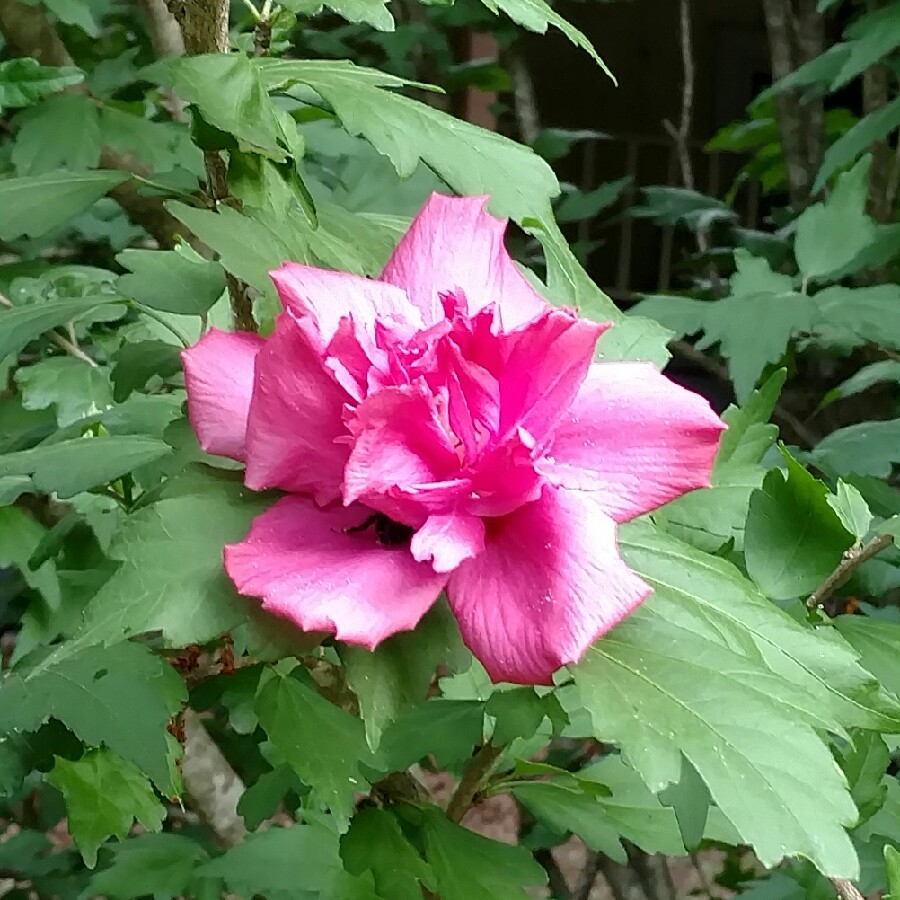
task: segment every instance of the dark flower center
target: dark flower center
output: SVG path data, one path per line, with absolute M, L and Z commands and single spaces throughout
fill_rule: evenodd
M 415 531 L 412 527 L 395 521 L 382 513 L 374 513 L 360 524 L 346 529 L 346 533 L 359 533 L 374 527 L 376 539 L 379 544 L 386 547 L 396 547 L 403 546 L 409 543 Z

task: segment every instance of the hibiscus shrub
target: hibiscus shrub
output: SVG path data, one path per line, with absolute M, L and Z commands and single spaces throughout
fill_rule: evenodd
M 839 176 L 829 197 L 796 220 L 793 255 L 778 268 L 740 248 L 726 298 L 650 297 L 625 317 L 587 277 L 552 219 L 557 177 L 533 151 L 406 95 L 421 85 L 346 61 L 293 59 L 294 13 L 267 2 L 226 34 L 227 5 L 189 0 L 175 9 L 185 45 L 161 3 L 144 3 L 154 39 L 129 48 L 133 13 L 79 1 L 43 6 L 0 0 L 0 107 L 11 110 L 0 162 L 0 360 L 8 384 L 0 399 L 0 608 L 4 633 L 0 701 L 0 869 L 10 897 L 272 897 L 377 900 L 586 897 L 597 871 L 628 862 L 646 883 L 656 854 L 677 857 L 716 847 L 728 860 L 720 883 L 799 896 L 900 889 L 900 794 L 893 757 L 900 732 L 900 630 L 893 602 L 898 570 L 897 419 L 847 427 L 806 450 L 781 444 L 771 419 L 788 371 L 803 352 L 895 345 L 896 285 L 846 285 L 847 276 L 885 263 L 869 246 L 893 238 L 865 214 L 868 156 Z M 675 331 L 721 345 L 739 402 L 722 413 L 660 373 Z M 501 8 L 536 31 L 553 24 L 593 54 L 587 39 L 539 0 L 507 0 Z M 514 262 L 504 241 L 508 218 L 541 244 L 545 264 L 537 274 Z M 383 30 L 393 22 L 384 3 L 331 1 L 334 12 Z M 573 834 L 592 851 L 582 886 L 551 851 Z M 507 811 L 507 843 L 478 833 L 478 812 L 491 802 Z M 844 396 L 897 373 L 892 358 L 841 385 Z

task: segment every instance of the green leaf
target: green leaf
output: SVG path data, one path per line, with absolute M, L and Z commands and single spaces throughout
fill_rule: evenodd
M 369 757 L 362 721 L 327 701 L 315 689 L 277 666 L 261 688 L 254 707 L 261 725 L 275 748 L 302 781 L 309 786 L 317 803 L 330 810 L 336 822 L 345 830 L 352 812 L 355 792 L 366 790 L 367 784 L 359 765 Z M 322 747 L 328 747 L 328 754 L 320 752 Z
M 860 540 L 867 534 L 870 528 L 873 516 L 865 500 L 856 488 L 842 480 L 838 480 L 835 494 L 829 494 L 826 499 L 839 518 L 846 530 Z
M 714 477 L 738 466 L 759 463 L 777 438 L 777 426 L 769 423 L 787 376 L 786 368 L 773 373 L 759 390 L 754 390 L 742 407 L 731 406 L 721 415 L 728 427 L 722 436 L 714 465 Z
M 430 684 L 439 664 L 458 654 L 461 642 L 455 620 L 445 604 L 439 603 L 429 612 L 412 632 L 398 634 L 381 644 L 372 652 L 360 646 L 340 644 L 339 651 L 348 683 L 357 696 L 369 746 L 374 750 L 378 745 L 385 728 L 406 708 L 425 701 Z
M 550 167 L 529 149 L 506 138 L 452 117 L 434 108 L 384 89 L 402 87 L 407 83 L 402 79 L 344 61 L 318 60 L 310 61 L 259 59 L 256 63 L 269 90 L 282 89 L 294 83 L 307 84 L 328 103 L 351 135 L 362 135 L 381 153 L 389 157 L 401 178 L 412 175 L 420 161 L 425 162 L 458 193 L 465 195 L 491 194 L 490 207 L 495 214 L 516 219 L 542 213 L 547 200 L 559 193 L 558 183 Z
M 102 309 L 115 309 L 109 301 L 96 298 L 86 298 L 75 300 L 61 300 L 0 310 L 0 360 L 11 354 L 18 352 L 30 342 L 50 330 L 69 321 L 77 321 Z M 0 181 L 0 196 L 5 182 Z
M 89 750 L 81 759 L 74 762 L 57 757 L 53 768 L 46 777 L 49 782 L 62 792 L 66 805 L 69 831 L 76 843 L 88 868 L 95 868 L 98 847 L 112 835 L 124 841 L 135 820 L 151 831 L 160 831 L 166 812 L 146 777 L 131 763 L 106 748 Z
M 145 772 L 161 790 L 170 795 L 175 791 L 169 764 L 170 747 L 165 726 L 185 698 L 184 686 L 177 674 L 168 664 L 140 645 L 125 642 L 106 647 L 91 646 L 70 651 L 68 645 L 63 645 L 53 654 L 30 670 L 17 666 L 0 684 L 0 733 L 35 730 L 50 717 L 58 718 L 85 744 L 94 746 L 104 745 Z
M 848 56 L 831 85 L 831 90 L 835 91 L 872 66 L 900 45 L 900 12 L 895 5 L 890 4 L 882 8 L 877 9 L 855 20 L 845 31 L 845 37 L 850 39 Z
M 876 230 L 875 223 L 865 212 L 871 156 L 866 155 L 850 170 L 840 175 L 834 188 L 827 200 L 808 207 L 797 220 L 794 248 L 798 266 L 805 280 L 821 279 L 841 269 L 856 257 L 875 237 Z
M 11 567 L 19 569 L 25 581 L 30 587 L 39 592 L 48 608 L 52 610 L 58 608 L 61 599 L 59 582 L 53 563 L 46 561 L 33 570 L 29 564 L 32 555 L 47 535 L 48 530 L 22 509 L 15 507 L 2 507 L 0 511 L 0 569 Z
M 573 669 L 578 696 L 592 717 L 597 737 L 620 744 L 625 760 L 636 769 L 653 792 L 680 778 L 682 753 L 708 785 L 713 800 L 767 865 L 775 865 L 785 855 L 804 855 L 829 874 L 853 877 L 857 867 L 855 855 L 842 826 L 851 824 L 857 815 L 845 784 L 817 730 L 841 731 L 850 726 L 891 730 L 900 710 L 894 700 L 883 693 L 834 634 L 815 632 L 778 610 L 730 565 L 638 524 L 621 528 L 621 544 L 627 563 L 655 588 L 655 595 L 589 651 L 583 662 Z
M 98 107 L 93 99 L 82 93 L 71 93 L 50 98 L 18 115 L 16 120 L 19 127 L 11 157 L 17 175 L 34 176 L 64 168 L 74 171 L 96 168 L 100 161 L 101 142 Z M 67 140 L 59 140 L 60 133 L 66 134 Z
M 839 616 L 834 623 L 837 630 L 859 655 L 862 665 L 878 679 L 882 686 L 900 698 L 900 625 L 858 616 Z
M 86 900 L 101 895 L 114 900 L 130 900 L 138 896 L 152 896 L 157 900 L 166 900 L 187 894 L 195 866 L 207 856 L 201 845 L 189 837 L 173 833 L 150 834 L 146 833 L 134 836 L 120 844 L 108 847 L 113 856 L 112 865 L 94 874 L 79 900 Z
M 826 345 L 831 340 L 840 345 L 853 346 L 857 344 L 873 343 L 900 349 L 900 287 L 891 283 L 860 288 L 851 288 L 840 285 L 833 285 L 818 292 L 812 300 L 816 310 L 816 319 L 813 330 Z
M 56 494 L 63 500 L 93 487 L 106 484 L 139 467 L 159 459 L 171 453 L 171 447 L 159 439 L 135 435 L 122 435 L 72 439 L 53 444 L 46 444 L 0 457 L 0 476 L 30 476 L 35 490 Z
M 327 7 L 348 21 L 354 23 L 365 23 L 380 31 L 389 32 L 394 31 L 395 25 L 394 20 L 386 5 L 386 0 L 288 0 L 283 5 L 288 9 L 299 14 L 310 17 L 318 14 L 323 7 Z
M 112 358 L 114 364 L 111 374 L 113 389 L 113 399 L 119 403 L 127 399 L 133 391 L 144 388 L 152 377 L 157 376 L 165 380 L 180 371 L 182 367 L 179 348 L 162 341 L 148 340 L 149 341 L 125 342 Z
M 0 179 L 0 240 L 9 241 L 21 236 L 37 237 L 64 223 L 93 205 L 99 198 L 130 177 L 126 172 L 94 171 L 76 173 L 54 172 L 42 175 Z
M 543 0 L 480 0 L 486 7 L 495 13 L 499 10 L 505 13 L 515 22 L 528 30 L 542 34 L 546 33 L 548 26 L 552 25 L 558 29 L 576 46 L 588 52 L 595 61 L 612 80 L 617 84 L 615 77 L 598 54 L 586 36 L 557 13 Z
M 888 892 L 885 896 L 885 900 L 896 900 L 900 895 L 900 851 L 887 843 L 884 847 L 884 858 L 888 879 Z
M 861 393 L 876 384 L 887 382 L 900 383 L 900 361 L 888 359 L 873 363 L 862 368 L 849 378 L 830 391 L 826 395 L 821 404 L 823 406 L 836 400 L 841 399 Z
M 319 824 L 299 824 L 289 828 L 274 827 L 251 835 L 242 843 L 230 849 L 224 854 L 200 866 L 195 872 L 199 878 L 223 881 L 229 892 L 242 897 L 263 896 L 270 900 L 381 900 L 371 886 L 371 879 L 355 878 L 344 871 L 340 860 L 338 835 Z
M 783 450 L 787 466 L 787 476 L 778 469 L 771 470 L 765 478 L 762 488 L 751 497 L 744 539 L 744 551 L 748 574 L 767 595 L 778 600 L 792 599 L 811 592 L 825 579 L 840 561 L 843 553 L 853 542 L 853 537 L 829 503 L 827 488 Z
M 681 774 L 677 782 L 672 783 L 657 795 L 662 804 L 672 809 L 677 821 L 684 847 L 689 850 L 697 848 L 703 839 L 711 811 L 709 790 L 697 771 L 683 756 Z
M 122 565 L 86 607 L 81 633 L 95 641 L 114 640 L 122 636 L 159 631 L 167 646 L 182 647 L 192 643 L 205 643 L 238 625 L 249 616 L 250 605 L 238 597 L 222 566 L 222 547 L 245 537 L 253 518 L 265 509 L 270 498 L 247 491 L 238 480 L 209 471 L 169 481 L 160 500 L 135 512 L 126 521 L 109 549 L 110 557 Z
M 64 427 L 87 416 L 104 411 L 112 405 L 112 393 L 108 371 L 72 357 L 67 356 L 41 360 L 32 365 L 19 368 L 14 378 L 22 393 L 22 404 L 25 409 L 36 410 L 55 407 L 58 426 Z
M 36 59 L 25 57 L 0 62 L 0 109 L 29 106 L 44 96 L 55 93 L 69 86 L 80 83 L 84 78 L 83 72 L 74 66 L 52 67 L 40 65 Z
M 558 705 L 558 701 L 552 693 L 541 696 L 532 687 L 524 686 L 495 692 L 489 698 L 485 709 L 488 714 L 496 719 L 492 736 L 493 743 L 497 745 L 507 745 L 517 737 L 530 738 L 534 736 L 545 717 L 554 715 L 558 717 L 562 712 Z
M 299 788 L 303 789 L 293 771 L 286 765 L 280 765 L 270 771 L 262 774 L 253 784 L 244 791 L 238 804 L 237 810 L 249 830 L 257 830 L 261 823 L 278 812 L 280 805 L 289 791 Z
M 849 130 L 843 133 L 826 151 L 812 190 L 813 195 L 817 193 L 826 185 L 829 178 L 836 172 L 853 162 L 874 144 L 884 139 L 900 125 L 900 98 L 897 98 L 865 116 Z
M 470 758 L 473 747 L 481 743 L 483 737 L 484 705 L 479 702 L 460 700 L 434 699 L 419 707 L 409 709 L 386 729 L 378 749 L 375 765 L 386 773 L 402 770 L 431 754 L 444 766 Z
M 511 846 L 487 839 L 449 821 L 441 810 L 431 807 L 421 809 L 421 820 L 425 841 L 425 856 L 437 879 L 437 894 L 444 900 L 524 900 L 530 895 L 527 888 L 542 887 L 546 882 L 546 873 L 523 846 Z
M 859 812 L 859 824 L 869 819 L 883 806 L 887 793 L 884 777 L 891 762 L 890 752 L 881 736 L 875 732 L 859 730 L 852 735 L 852 743 L 836 755 L 839 763 L 847 778 L 853 798 Z
M 612 182 L 607 182 L 588 192 L 583 192 L 577 189 L 573 189 L 566 193 L 559 203 L 556 212 L 556 220 L 562 224 L 581 221 L 592 218 L 615 203 L 625 190 L 632 184 L 633 179 L 630 175 Z
M 158 310 L 185 315 L 205 315 L 225 291 L 225 275 L 220 264 L 209 260 L 188 258 L 177 251 L 143 250 L 128 249 L 117 255 L 116 260 L 131 273 L 121 276 L 117 281 L 117 288 L 124 295 L 135 299 L 146 306 Z
M 824 438 L 809 455 L 810 461 L 819 468 L 844 475 L 851 473 L 876 476 L 884 478 L 890 474 L 894 463 L 900 463 L 900 419 L 878 421 L 868 421 L 836 430 Z
M 389 810 L 369 807 L 360 810 L 353 818 L 349 830 L 341 839 L 341 855 L 348 872 L 358 875 L 368 871 L 372 873 L 379 896 L 393 900 L 421 900 L 424 887 L 432 891 L 436 890 L 434 875 L 430 868 L 406 838 L 396 817 Z
M 674 337 L 672 332 L 654 320 L 638 316 L 627 316 L 601 335 L 597 348 L 600 359 L 617 360 L 644 360 L 652 362 L 661 369 L 666 365 L 671 355 L 665 345 Z
M 85 0 L 46 0 L 45 4 L 56 17 L 64 23 L 77 26 L 88 35 L 95 38 L 99 35 L 100 29 L 92 10 L 92 6 Z

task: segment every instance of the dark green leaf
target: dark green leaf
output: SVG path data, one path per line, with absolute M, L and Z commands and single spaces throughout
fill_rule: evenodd
M 68 93 L 47 99 L 16 117 L 19 128 L 11 156 L 17 175 L 36 176 L 62 169 L 76 171 L 96 168 L 100 161 L 101 145 L 98 108 L 93 99 L 82 93 Z M 59 140 L 60 133 L 66 134 L 67 140 Z
M 852 734 L 852 743 L 837 753 L 837 759 L 848 780 L 853 798 L 859 812 L 859 823 L 866 821 L 878 811 L 884 803 L 887 791 L 884 778 L 891 761 L 890 753 L 882 737 L 877 732 L 858 730 Z
M 143 388 L 153 376 L 165 379 L 181 371 L 182 364 L 178 348 L 162 341 L 149 340 L 123 343 L 122 347 L 114 354 L 111 376 L 113 387 L 113 399 L 119 403 L 127 399 L 133 391 Z
M 368 871 L 372 872 L 379 896 L 393 900 L 421 900 L 423 886 L 434 892 L 436 887 L 431 869 L 407 839 L 394 815 L 387 809 L 370 808 L 361 809 L 353 818 L 349 831 L 341 838 L 341 855 L 348 872 L 358 875 Z
M 844 475 L 849 473 L 886 477 L 890 474 L 893 465 L 900 462 L 900 418 L 880 421 L 867 421 L 834 431 L 822 440 L 810 454 L 809 458 L 816 466 Z
M 337 822 L 345 827 L 349 822 L 354 800 L 354 792 L 365 791 L 367 784 L 359 767 L 368 757 L 363 725 L 361 721 L 323 698 L 317 691 L 281 667 L 276 667 L 260 690 L 255 706 L 260 723 L 276 750 L 303 782 L 309 786 L 316 801 L 331 812 Z M 322 752 L 323 747 L 329 748 L 327 753 Z
M 133 298 L 153 309 L 185 315 L 204 315 L 225 292 L 225 276 L 220 264 L 199 258 L 193 259 L 177 251 L 143 250 L 127 249 L 117 256 L 117 261 L 132 274 L 122 275 L 117 282 L 117 287 L 123 295 Z
M 778 600 L 792 599 L 812 592 L 830 573 L 840 561 L 843 553 L 854 540 L 828 502 L 828 489 L 783 450 L 787 465 L 787 477 L 778 469 L 770 470 L 761 488 L 751 498 L 744 539 L 744 549 L 748 573 L 767 595 Z
M 108 837 L 115 836 L 122 840 L 130 831 L 135 820 L 151 831 L 159 831 L 166 816 L 165 808 L 157 798 L 147 778 L 131 763 L 106 748 L 89 750 L 80 760 L 74 762 L 58 758 L 52 770 L 45 778 L 63 793 L 66 804 L 69 830 L 89 868 L 95 868 L 98 848 Z
M 285 8 L 302 15 L 313 16 L 320 12 L 323 7 L 327 7 L 350 22 L 367 24 L 378 30 L 390 32 L 394 30 L 395 24 L 392 16 L 385 4 L 385 0 L 286 0 Z
M 857 616 L 840 616 L 835 621 L 835 626 L 840 633 L 859 655 L 862 665 L 878 679 L 882 686 L 900 698 L 900 625 Z
M 886 844 L 884 848 L 884 858 L 888 879 L 888 892 L 885 896 L 885 900 L 896 900 L 900 895 L 900 850 L 890 845 Z

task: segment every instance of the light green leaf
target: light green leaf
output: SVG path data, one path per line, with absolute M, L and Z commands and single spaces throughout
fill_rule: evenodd
M 887 347 L 900 348 L 900 286 L 893 284 L 883 284 L 856 288 L 833 285 L 818 292 L 812 300 L 817 310 L 813 330 L 826 345 L 831 340 L 840 345 L 852 346 L 867 343 L 875 343 Z
M 87 751 L 81 759 L 74 762 L 57 757 L 53 768 L 47 775 L 47 781 L 62 792 L 66 805 L 68 828 L 80 851 L 88 868 L 95 868 L 98 847 L 112 835 L 124 841 L 135 820 L 150 831 L 160 831 L 166 812 L 146 777 L 131 763 L 106 748 Z
M 877 8 L 855 20 L 845 31 L 845 37 L 850 39 L 848 56 L 831 85 L 831 90 L 834 91 L 846 84 L 900 46 L 900 10 L 893 3 L 881 8 Z
M 37 730 L 50 716 L 60 720 L 85 744 L 98 747 L 102 745 L 133 763 L 169 796 L 175 793 L 170 764 L 171 749 L 165 726 L 186 697 L 183 683 L 172 667 L 143 646 L 125 642 L 106 647 L 62 645 L 52 654 L 28 669 L 28 657 L 0 681 L 0 733 Z
M 205 474 L 170 480 L 158 501 L 135 512 L 126 521 L 109 549 L 109 556 L 122 565 L 86 607 L 81 634 L 95 641 L 114 640 L 122 636 L 159 631 L 168 646 L 180 647 L 208 641 L 233 628 L 249 616 L 250 605 L 238 597 L 222 566 L 223 545 L 243 539 L 253 518 L 266 508 L 270 498 L 247 491 L 238 480 L 210 471 Z
M 455 620 L 445 604 L 440 603 L 429 612 L 413 632 L 397 634 L 371 651 L 359 646 L 340 644 L 339 651 L 349 685 L 357 695 L 369 745 L 374 750 L 378 745 L 385 727 L 395 720 L 401 711 L 424 701 L 430 684 L 439 664 L 459 654 L 461 642 Z
M 95 168 L 100 162 L 101 144 L 98 109 L 94 100 L 83 93 L 71 93 L 49 98 L 16 117 L 19 128 L 13 148 L 11 158 L 17 174 L 22 176 L 39 175 L 63 168 L 75 171 Z M 66 134 L 67 140 L 59 140 L 60 133 Z
M 380 31 L 389 32 L 394 31 L 395 25 L 394 20 L 386 5 L 386 0 L 288 0 L 283 5 L 288 9 L 305 16 L 313 16 L 319 13 L 323 7 L 327 7 L 349 22 L 356 23 L 365 23 Z
M 773 469 L 766 475 L 762 488 L 751 497 L 744 538 L 744 551 L 748 574 L 767 595 L 776 600 L 792 599 L 811 592 L 825 579 L 840 561 L 843 553 L 853 542 L 853 537 L 829 503 L 827 486 L 816 479 L 786 452 L 782 451 L 787 464 L 787 476 L 780 469 Z
M 437 879 L 437 893 L 444 900 L 522 900 L 530 896 L 528 888 L 544 886 L 547 874 L 524 847 L 507 845 L 485 838 L 449 821 L 442 811 L 431 806 L 421 809 L 422 830 L 424 834 L 426 858 Z
M 890 420 L 868 421 L 836 430 L 824 438 L 808 456 L 814 465 L 844 475 L 851 473 L 876 476 L 884 478 L 890 474 L 893 465 L 900 462 L 900 418 Z
M 854 877 L 858 863 L 843 828 L 857 817 L 844 782 L 816 729 L 839 731 L 848 726 L 893 728 L 898 704 L 881 692 L 843 644 L 794 621 L 767 601 L 730 565 L 639 525 L 622 527 L 622 549 L 627 562 L 655 588 L 654 596 L 590 650 L 584 661 L 572 670 L 580 697 L 593 719 L 597 737 L 620 744 L 624 756 L 654 792 L 680 778 L 682 753 L 705 781 L 715 802 L 767 865 L 774 865 L 785 855 L 806 855 L 827 873 Z
M 341 855 L 348 872 L 358 875 L 368 871 L 372 872 L 379 896 L 396 900 L 421 900 L 424 886 L 433 892 L 436 888 L 434 876 L 430 868 L 407 839 L 394 815 L 389 810 L 369 807 L 360 810 L 353 818 L 348 832 L 341 838 Z
M 849 130 L 843 133 L 826 151 L 812 190 L 813 195 L 817 193 L 826 185 L 828 180 L 834 173 L 853 162 L 874 144 L 884 139 L 900 125 L 900 98 L 897 98 L 865 116 Z
M 110 302 L 96 298 L 85 298 L 76 300 L 61 300 L 0 310 L 0 360 L 21 350 L 26 344 L 52 329 L 69 321 L 77 321 L 102 309 L 110 310 L 117 309 Z M 2 182 L 0 182 L 0 194 L 2 194 Z
M 893 846 L 886 844 L 884 847 L 884 858 L 888 879 L 888 892 L 885 896 L 885 900 L 896 900 L 900 895 L 900 850 Z
M 703 331 L 712 303 L 686 297 L 662 295 L 652 295 L 646 297 L 629 309 L 628 316 L 637 316 L 646 317 L 656 321 L 672 331 L 675 337 L 683 337 Z
M 290 828 L 274 827 L 251 835 L 242 843 L 230 849 L 224 854 L 200 866 L 196 871 L 197 878 L 223 881 L 229 892 L 247 898 L 260 895 L 272 900 L 382 900 L 376 894 L 369 878 L 351 876 L 343 870 L 339 853 L 338 835 L 318 824 L 297 824 Z
M 660 369 L 664 368 L 671 355 L 665 345 L 674 337 L 672 332 L 652 319 L 635 316 L 627 316 L 601 335 L 598 345 L 598 354 L 601 359 L 616 360 L 645 360 L 653 363 Z
M 261 725 L 275 749 L 304 783 L 308 785 L 316 802 L 329 810 L 343 831 L 348 826 L 354 803 L 354 792 L 365 791 L 368 786 L 359 766 L 369 758 L 363 724 L 360 720 L 323 698 L 315 689 L 281 668 L 275 668 L 261 687 L 254 707 Z M 328 748 L 327 754 L 320 751 L 323 746 Z
M 546 33 L 548 26 L 552 25 L 558 29 L 576 46 L 588 52 L 595 61 L 612 80 L 617 83 L 615 78 L 586 36 L 557 13 L 543 0 L 480 0 L 486 7 L 495 13 L 499 10 L 505 13 L 515 22 L 528 30 L 542 34 Z
M 834 623 L 837 630 L 859 655 L 862 665 L 877 678 L 885 689 L 900 697 L 900 625 L 858 616 L 839 616 Z
M 777 438 L 777 426 L 768 424 L 787 376 L 786 369 L 780 369 L 771 375 L 763 386 L 753 392 L 742 407 L 731 406 L 724 412 L 722 417 L 728 427 L 722 436 L 714 465 L 714 477 L 725 474 L 730 469 L 743 465 L 758 464 Z
M 829 494 L 825 499 L 838 516 L 847 531 L 860 540 L 868 533 L 873 517 L 865 500 L 856 488 L 842 480 L 838 480 L 835 494 Z
M 821 279 L 841 269 L 858 255 L 875 237 L 876 230 L 875 223 L 865 212 L 871 156 L 865 156 L 850 170 L 840 175 L 834 188 L 827 200 L 808 207 L 797 220 L 794 248 L 798 266 L 805 279 Z
M 112 405 L 112 391 L 107 369 L 92 366 L 81 360 L 68 356 L 41 360 L 32 365 L 19 368 L 14 378 L 22 393 L 22 404 L 25 409 L 36 410 L 55 407 L 58 426 L 64 427 L 87 416 L 104 411 Z
M 402 87 L 407 83 L 402 79 L 344 61 L 319 60 L 311 61 L 260 59 L 255 61 L 269 90 L 280 90 L 297 83 L 308 85 L 329 104 L 350 134 L 363 136 L 380 152 L 389 157 L 401 177 L 412 175 L 421 160 L 432 168 L 457 192 L 464 195 L 491 194 L 490 208 L 497 215 L 518 219 L 542 213 L 547 201 L 559 192 L 558 182 L 550 167 L 529 149 L 506 138 L 452 117 L 434 108 L 384 89 Z
M 171 448 L 161 440 L 146 436 L 130 435 L 67 439 L 59 443 L 50 443 L 0 457 L 0 477 L 30 475 L 36 490 L 56 494 L 63 500 L 96 486 L 104 485 L 141 466 L 159 459 L 171 453 Z
M 191 893 L 188 889 L 195 865 L 208 856 L 198 842 L 186 836 L 173 833 L 152 834 L 146 833 L 131 837 L 122 843 L 108 848 L 113 855 L 113 861 L 111 865 L 93 875 L 87 889 L 82 894 L 79 900 L 86 900 L 101 895 L 114 900 L 130 900 L 137 896 L 152 896 L 157 900 L 166 900 Z
M 891 755 L 882 737 L 877 732 L 858 730 L 852 734 L 852 743 L 836 753 L 837 759 L 848 780 L 853 798 L 859 812 L 859 824 L 871 818 L 883 806 L 887 793 L 884 777 L 891 762 Z
M 821 405 L 823 406 L 836 400 L 856 395 L 879 383 L 888 382 L 900 383 L 900 361 L 888 359 L 865 366 L 829 392 L 823 400 Z
M 594 217 L 617 201 L 620 196 L 633 181 L 633 177 L 627 176 L 615 181 L 603 183 L 591 191 L 583 192 L 574 188 L 565 194 L 561 200 L 556 210 L 556 220 L 562 224 L 580 221 Z
M 42 97 L 83 81 L 84 73 L 74 66 L 52 67 L 40 65 L 37 60 L 29 57 L 0 61 L 0 109 L 29 106 Z
M 158 310 L 185 315 L 203 315 L 212 307 L 225 291 L 225 274 L 220 264 L 204 259 L 191 259 L 176 251 L 144 250 L 128 249 L 117 255 L 116 260 L 131 273 L 118 277 L 117 289 L 124 295 L 135 299 L 146 306 Z
M 57 172 L 34 176 L 0 179 L 0 240 L 9 241 L 21 236 L 37 237 L 62 224 L 91 206 L 107 192 L 130 177 L 127 173 L 107 171 L 73 173 Z
M 64 23 L 77 26 L 90 37 L 97 37 L 101 31 L 93 14 L 91 6 L 86 0 L 44 0 L 45 4 L 58 19 Z

